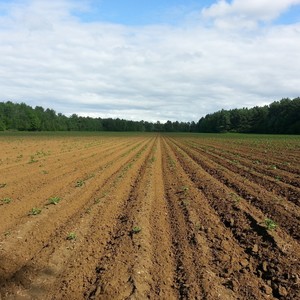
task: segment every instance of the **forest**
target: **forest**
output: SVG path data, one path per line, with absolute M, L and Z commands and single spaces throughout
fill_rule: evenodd
M 85 117 L 74 114 L 68 117 L 49 108 L 45 109 L 40 106 L 32 107 L 24 103 L 13 103 L 12 101 L 0 102 L 0 131 L 12 130 L 25 131 L 129 131 L 152 132 L 192 132 L 215 133 L 224 133 L 228 132 L 247 133 L 288 134 L 300 134 L 300 97 L 293 99 L 285 98 L 279 101 L 275 101 L 268 105 L 260 107 L 246 108 L 226 110 L 223 109 L 214 113 L 208 114 L 197 122 L 194 121 L 190 122 L 168 121 L 164 123 L 159 122 L 135 121 L 122 119 Z

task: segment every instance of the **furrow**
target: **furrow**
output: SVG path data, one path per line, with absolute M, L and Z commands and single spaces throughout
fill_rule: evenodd
M 94 274 L 99 258 L 102 254 L 109 239 L 112 231 L 116 223 L 117 217 L 123 205 L 123 199 L 121 195 L 127 192 L 133 183 L 138 168 L 143 164 L 144 158 L 150 150 L 154 140 L 150 140 L 146 148 L 142 148 L 135 156 L 132 160 L 122 165 L 122 167 L 99 191 L 94 192 L 94 196 L 101 201 L 96 203 L 84 214 L 80 221 L 72 222 L 68 225 L 69 230 L 75 231 L 79 237 L 75 242 L 71 248 L 71 253 L 65 258 L 64 263 L 60 268 L 55 270 L 55 276 L 47 276 L 47 284 L 41 281 L 39 286 L 44 288 L 44 294 L 49 294 L 49 298 L 53 299 L 53 288 L 55 288 L 55 298 L 60 299 L 65 297 L 73 299 L 85 299 L 84 295 L 93 281 Z M 61 241 L 56 239 L 53 243 L 53 247 L 55 251 L 50 261 L 51 266 L 55 269 L 60 259 L 64 254 L 64 247 L 60 246 Z M 43 268 L 36 272 L 38 277 L 43 276 L 44 269 Z M 47 258 L 50 250 L 43 255 Z M 50 263 L 48 262 L 45 267 Z
M 130 148 L 125 148 L 121 147 L 119 151 L 115 151 L 106 155 L 102 156 L 100 150 L 101 160 L 94 156 L 89 160 L 83 159 L 80 164 L 75 161 L 74 160 L 73 167 L 67 166 L 65 171 L 57 174 L 53 171 L 51 176 L 40 181 L 40 176 L 33 176 L 28 176 L 27 182 L 17 188 L 5 189 L 4 197 L 9 197 L 12 199 L 12 203 L 8 206 L 0 205 L 0 213 L 6 211 L 0 222 L 2 233 L 5 232 L 12 231 L 12 226 L 15 226 L 19 223 L 24 221 L 24 217 L 27 216 L 32 208 L 40 208 L 44 207 L 50 197 L 66 195 L 70 199 L 70 194 L 74 193 L 74 187 L 81 185 L 85 185 L 88 181 L 93 181 L 95 177 L 100 176 L 105 169 L 109 168 L 115 163 L 122 159 L 133 151 L 143 143 L 139 141 L 139 143 L 131 145 Z M 34 182 L 35 177 L 37 177 L 36 182 Z M 30 187 L 33 185 L 33 189 Z
M 278 196 L 283 197 L 299 206 L 300 206 L 300 189 L 296 187 L 298 184 L 291 185 L 288 183 L 282 182 L 282 177 L 278 175 L 269 176 L 265 174 L 263 169 L 257 169 L 254 165 L 253 167 L 253 162 L 245 161 L 238 158 L 226 155 L 224 152 L 216 154 L 216 153 L 208 151 L 204 151 L 190 144 L 186 144 L 197 151 L 201 155 L 207 156 L 212 160 L 216 162 L 221 166 L 234 172 L 239 174 L 243 177 L 259 185 L 267 190 L 271 192 L 275 192 Z M 289 180 L 286 181 L 290 182 Z
M 103 186 L 110 178 L 119 173 L 127 163 L 135 157 L 150 141 L 148 141 L 137 149 L 127 157 L 123 157 L 119 162 L 119 164 L 112 167 L 103 174 L 99 174 L 98 181 L 95 177 L 93 182 L 87 183 L 85 187 L 78 189 L 74 188 L 73 192 L 64 198 L 66 199 L 57 205 L 50 208 L 43 214 L 32 218 L 23 224 L 18 231 L 14 230 L 8 237 L 7 235 L 1 245 L 1 278 L 7 282 L 12 278 L 13 274 L 23 273 L 27 268 L 26 263 L 38 253 L 39 249 L 45 249 L 48 247 L 49 239 L 55 239 L 56 235 L 61 236 L 63 230 L 68 224 L 80 219 L 80 216 L 93 204 L 95 200 L 94 196 L 95 192 L 100 194 Z M 11 249 L 22 249 L 22 251 L 11 251 Z M 55 220 L 55 222 L 49 224 L 49 219 Z
M 239 204 L 232 201 L 230 189 L 201 169 L 197 163 L 183 152 L 170 141 L 168 141 L 182 167 L 200 191 L 204 194 L 212 208 L 216 211 L 224 225 L 231 230 L 232 234 L 237 242 L 243 247 L 245 254 L 250 255 L 249 263 L 249 267 L 257 277 L 263 279 L 266 285 L 260 288 L 267 293 L 271 293 L 276 298 L 281 298 L 282 291 L 288 291 L 289 299 L 293 299 L 297 294 L 297 282 L 299 267 L 299 244 L 288 237 L 280 230 L 271 232 L 265 228 L 263 221 L 263 215 L 253 207 L 250 206 L 245 200 L 241 198 Z M 287 278 L 293 279 L 288 282 Z
M 256 287 L 263 286 L 263 280 L 254 276 L 252 270 L 248 270 L 248 256 L 234 239 L 232 234 L 228 228 L 220 221 L 219 216 L 214 209 L 210 206 L 209 201 L 202 192 L 199 192 L 198 186 L 193 181 L 182 167 L 175 153 L 166 142 L 168 166 L 167 167 L 173 175 L 173 179 L 177 178 L 177 186 L 174 192 L 177 197 L 176 202 L 180 204 L 181 209 L 189 228 L 186 234 L 189 238 L 190 243 L 190 247 L 194 248 L 194 253 L 195 259 L 194 264 L 197 271 L 199 283 L 202 285 L 203 293 L 203 299 L 236 299 L 239 297 L 249 299 L 263 299 L 263 293 Z
M 258 208 L 269 218 L 273 219 L 295 239 L 299 239 L 299 234 L 300 218 L 299 207 L 290 202 L 284 201 L 276 201 L 274 194 L 260 188 L 255 184 L 245 179 L 244 178 L 228 169 L 220 169 L 218 164 L 204 156 L 202 156 L 198 153 L 194 153 L 193 151 L 174 141 L 171 142 L 178 147 L 193 159 L 203 169 L 217 180 L 220 181 L 234 191 L 234 194 L 244 198 L 252 205 Z

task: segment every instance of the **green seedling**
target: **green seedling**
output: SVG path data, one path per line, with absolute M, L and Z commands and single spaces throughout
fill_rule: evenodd
M 30 212 L 29 211 L 29 215 L 36 215 L 40 214 L 42 210 L 38 208 L 32 208 Z
M 0 183 L 0 188 L 4 188 L 7 184 L 5 183 Z
M 237 205 L 240 203 L 241 199 L 238 195 L 234 193 L 230 193 L 230 195 L 232 199 L 232 200 L 236 206 Z
M 40 151 L 38 151 L 34 154 L 39 157 L 43 157 L 49 155 L 50 153 L 47 154 L 47 153 L 42 150 Z
M 31 155 L 30 161 L 28 162 L 29 164 L 38 162 L 38 160 L 36 160 L 34 155 Z
M 154 163 L 156 159 L 157 158 L 153 157 L 150 159 L 150 163 Z
M 86 183 L 82 180 L 80 180 L 76 182 L 76 187 L 81 187 Z
M 4 204 L 8 204 L 13 200 L 10 198 L 4 198 L 0 201 Z
M 170 158 L 169 159 L 169 165 L 172 167 L 174 167 L 176 164 L 174 160 Z
M 50 205 L 51 204 L 56 205 L 60 202 L 61 198 L 57 197 L 52 197 L 48 199 L 48 205 Z
M 195 225 L 195 229 L 196 231 L 200 231 L 201 229 L 201 224 L 200 223 L 196 223 Z
M 75 240 L 76 238 L 76 233 L 75 232 L 71 232 L 67 235 L 66 239 L 69 240 Z
M 276 229 L 277 225 L 272 219 L 266 218 L 265 220 L 265 224 L 268 230 L 272 230 Z
M 182 189 L 182 191 L 186 192 L 190 189 L 186 186 L 183 186 Z
M 135 226 L 133 227 L 131 232 L 134 234 L 136 234 L 140 232 L 142 230 L 141 227 L 137 226 Z

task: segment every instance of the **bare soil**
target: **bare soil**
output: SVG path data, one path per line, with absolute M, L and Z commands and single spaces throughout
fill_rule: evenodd
M 197 135 L 165 135 L 146 134 L 142 135 L 36 136 L 0 136 L 0 299 L 249 299 L 300 299 L 300 139 L 283 140 L 267 138 L 263 139 Z

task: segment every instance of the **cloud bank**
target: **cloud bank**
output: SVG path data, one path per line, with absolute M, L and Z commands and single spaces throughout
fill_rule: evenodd
M 209 7 L 202 10 L 202 15 L 205 17 L 214 19 L 215 23 L 214 24 L 218 27 L 233 28 L 238 26 L 239 28 L 244 27 L 253 29 L 257 27 L 259 22 L 268 22 L 273 20 L 280 16 L 283 13 L 295 5 L 300 4 L 300 0 L 234 0 L 230 3 L 224 0 L 220 0 Z
M 100 21 L 87 22 L 80 19 L 80 12 L 88 12 L 91 8 L 89 2 L 60 0 L 44 1 L 13 1 L 0 7 L 0 100 L 23 101 L 32 106 L 39 105 L 52 108 L 61 113 L 108 117 L 117 117 L 136 120 L 163 121 L 169 120 L 196 121 L 203 115 L 223 108 L 248 107 L 270 103 L 283 97 L 296 97 L 300 95 L 299 79 L 300 59 L 300 24 L 272 25 L 271 21 L 300 1 L 251 0 L 220 1 L 188 16 L 185 22 L 176 26 L 157 24 L 146 26 L 129 26 L 105 23 Z

